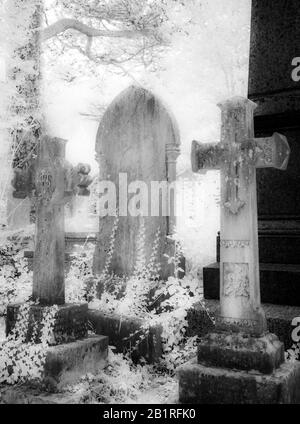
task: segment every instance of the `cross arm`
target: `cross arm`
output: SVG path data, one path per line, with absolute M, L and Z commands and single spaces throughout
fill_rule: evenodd
M 91 170 L 91 166 L 88 164 L 79 163 L 75 168 L 75 170 L 77 177 L 77 183 L 78 195 L 85 196 L 89 196 L 90 192 L 88 188 L 91 183 L 92 183 L 93 179 L 89 174 Z
M 286 170 L 290 154 L 290 148 L 286 137 L 276 132 L 270 137 L 264 138 L 255 138 L 256 152 L 257 157 L 256 162 L 256 168 L 261 168 L 272 167 L 281 170 Z
M 216 169 L 220 169 L 220 165 L 222 161 L 224 150 L 220 143 L 200 143 L 193 139 L 191 151 L 191 156 L 192 172 L 198 172 L 202 170 Z
M 64 166 L 65 184 L 65 188 L 64 192 L 65 200 L 68 201 L 70 197 L 77 194 L 83 196 L 89 196 L 90 192 L 87 187 L 92 183 L 93 179 L 89 174 L 91 170 L 90 164 L 86 164 L 80 163 L 74 167 L 68 162 L 66 161 Z

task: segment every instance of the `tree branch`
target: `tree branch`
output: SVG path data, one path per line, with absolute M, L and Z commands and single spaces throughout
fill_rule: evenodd
M 151 31 L 143 30 L 139 31 L 123 30 L 117 31 L 111 30 L 100 30 L 89 26 L 75 19 L 62 19 L 41 30 L 41 40 L 46 41 L 51 38 L 66 31 L 66 30 L 71 29 L 75 30 L 89 37 L 108 37 L 123 38 L 134 39 L 149 35 Z

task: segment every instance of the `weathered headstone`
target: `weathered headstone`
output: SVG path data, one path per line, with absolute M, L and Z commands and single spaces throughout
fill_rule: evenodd
M 87 189 L 92 180 L 89 175 L 90 169 L 89 165 L 81 164 L 74 167 L 65 161 L 65 140 L 43 136 L 37 146 L 37 159 L 31 162 L 30 166 L 24 170 L 15 170 L 13 185 L 15 189 L 13 196 L 17 198 L 25 199 L 29 196 L 35 204 L 36 210 L 36 228 L 33 283 L 33 298 L 38 299 L 41 304 L 64 304 L 64 261 L 65 243 L 64 220 L 64 204 L 77 194 L 84 195 L 89 193 Z
M 36 213 L 36 235 L 33 274 L 33 299 L 39 302 L 31 307 L 29 327 L 27 333 L 28 340 L 31 336 L 36 321 L 40 325 L 45 305 L 59 305 L 56 320 L 52 334 L 52 343 L 59 346 L 49 348 L 46 359 L 45 368 L 45 376 L 58 386 L 73 376 L 70 370 L 77 371 L 81 370 L 84 362 L 84 371 L 96 370 L 100 363 L 104 364 L 107 353 L 107 337 L 102 336 L 88 337 L 87 324 L 87 304 L 65 304 L 64 265 L 65 252 L 64 207 L 65 202 L 77 191 L 86 194 L 87 188 L 91 181 L 88 175 L 91 167 L 81 164 L 74 168 L 65 161 L 65 140 L 43 136 L 38 144 L 37 160 L 32 166 L 31 181 L 37 206 Z M 15 324 L 18 311 L 20 305 L 8 305 L 7 312 L 6 333 L 10 332 Z M 86 363 L 83 359 L 86 354 L 90 363 Z
M 138 191 L 137 187 L 129 194 L 127 190 L 133 182 L 140 181 L 148 187 L 148 216 L 143 216 L 145 227 L 145 248 L 146 258 L 150 257 L 157 230 L 160 229 L 160 233 L 158 249 L 158 260 L 162 266 L 161 277 L 166 278 L 170 273 L 170 268 L 164 255 L 169 249 L 169 244 L 166 236 L 172 233 L 174 222 L 174 199 L 171 194 L 170 211 L 170 216 L 163 216 L 162 205 L 156 216 L 151 215 L 151 182 L 173 182 L 176 177 L 176 160 L 179 153 L 179 133 L 175 120 L 159 99 L 150 92 L 140 87 L 131 86 L 120 94 L 108 108 L 100 124 L 97 135 L 96 146 L 97 157 L 100 165 L 100 181 L 108 180 L 115 184 L 117 197 L 116 206 L 119 219 L 115 242 L 115 250 L 112 257 L 111 270 L 117 275 L 132 275 L 135 263 L 137 248 L 137 241 L 140 225 L 140 217 L 131 215 L 128 207 L 133 198 Z M 115 218 L 111 216 L 101 216 L 100 221 L 99 236 L 94 258 L 94 270 L 98 275 L 103 270 L 106 259 Z M 165 196 L 163 201 L 168 201 Z
M 64 259 L 65 245 L 64 222 L 65 184 L 65 171 L 64 167 L 65 153 L 65 141 L 58 139 L 52 139 L 44 138 L 38 147 L 39 148 L 35 176 L 35 182 L 37 202 L 36 237 L 34 259 L 33 284 L 33 295 L 34 299 L 38 299 L 41 304 L 63 304 L 65 301 L 64 278 Z
M 254 139 L 253 114 L 256 105 L 248 99 L 237 97 L 221 104 L 222 116 L 221 143 L 211 146 L 203 146 L 193 143 L 192 156 L 192 168 L 196 172 L 204 168 L 219 168 L 221 179 L 221 245 L 220 268 L 220 309 L 216 319 L 216 328 L 201 340 L 198 349 L 198 363 L 193 362 L 179 369 L 179 394 L 181 402 L 214 403 L 294 403 L 300 401 L 300 390 L 295 387 L 300 378 L 300 364 L 284 363 L 284 350 L 283 345 L 274 334 L 268 332 L 264 313 L 260 302 L 256 186 L 256 167 L 274 167 L 285 170 L 289 156 L 289 148 L 286 138 L 278 133 L 267 139 Z

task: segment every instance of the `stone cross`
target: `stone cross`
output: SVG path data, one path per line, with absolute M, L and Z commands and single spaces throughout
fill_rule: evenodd
M 253 114 L 256 104 L 249 100 L 241 97 L 235 97 L 220 104 L 222 115 L 221 141 L 217 144 L 200 144 L 193 140 L 191 158 L 193 171 L 197 172 L 203 169 L 220 169 L 221 183 L 221 222 L 220 261 L 220 310 L 216 320 L 217 328 L 243 332 L 259 335 L 266 331 L 266 321 L 264 313 L 261 307 L 260 295 L 257 216 L 256 179 L 256 168 L 269 167 L 285 170 L 289 159 L 290 150 L 286 137 L 277 133 L 268 138 L 254 138 L 254 127 Z
M 37 159 L 26 172 L 26 174 L 16 174 L 14 184 L 16 188 L 15 197 L 25 196 L 33 193 L 36 205 L 36 226 L 35 247 L 33 267 L 33 299 L 39 300 L 40 305 L 65 304 L 64 275 L 65 243 L 64 220 L 64 206 L 74 194 L 85 195 L 89 194 L 87 187 L 92 181 L 89 175 L 90 165 L 80 164 L 74 167 L 65 161 L 65 140 L 44 136 L 39 140 Z

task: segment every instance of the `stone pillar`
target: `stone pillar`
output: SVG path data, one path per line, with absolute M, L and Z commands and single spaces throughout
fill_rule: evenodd
M 239 331 L 244 331 L 259 335 L 264 333 L 266 329 L 266 321 L 260 303 L 260 292 L 258 252 L 257 215 L 256 186 L 256 173 L 254 148 L 247 153 L 243 154 L 250 140 L 254 139 L 253 122 L 253 112 L 256 106 L 253 102 L 242 98 L 234 98 L 219 105 L 222 113 L 221 143 L 228 152 L 225 159 L 221 164 L 221 247 L 220 270 L 220 313 L 218 322 L 232 327 L 237 327 Z
M 35 177 L 36 196 L 37 200 L 36 237 L 34 258 L 33 287 L 33 298 L 38 299 L 41 304 L 49 305 L 56 304 L 64 304 L 65 300 L 64 281 L 65 234 L 64 231 L 64 195 L 65 183 L 64 172 L 65 150 L 65 140 L 55 138 L 43 137 L 39 143 L 37 165 Z

